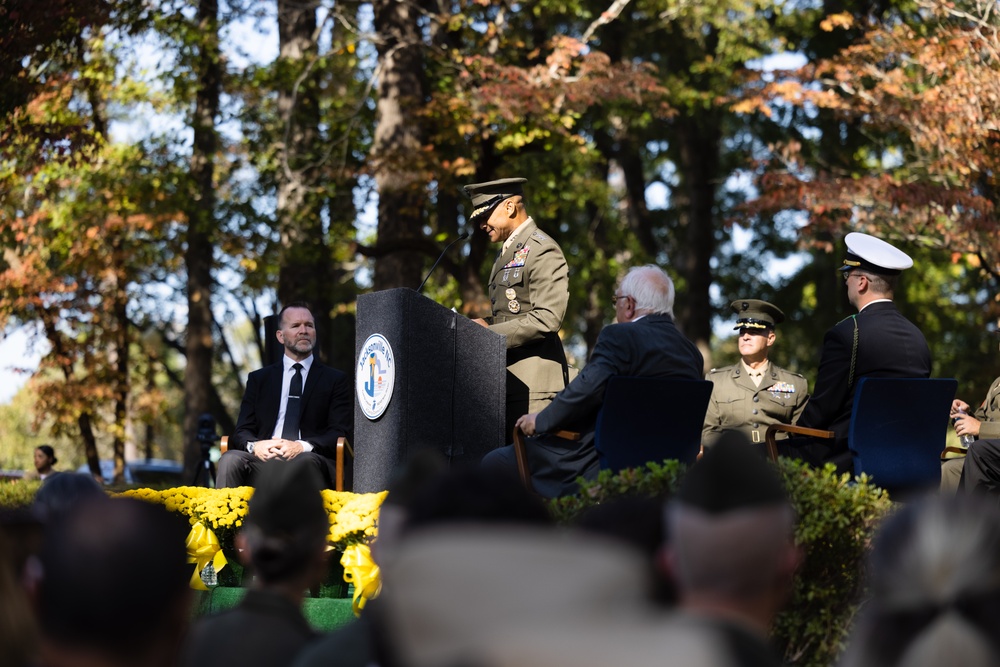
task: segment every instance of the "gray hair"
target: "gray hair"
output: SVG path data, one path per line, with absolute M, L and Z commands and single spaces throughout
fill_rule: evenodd
M 916 667 L 945 664 L 980 666 L 1000 664 L 1000 653 L 990 640 L 989 630 L 995 622 L 991 611 L 1000 601 L 1000 510 L 978 498 L 958 497 L 949 499 L 929 498 L 905 508 L 886 521 L 875 541 L 871 561 L 872 601 L 850 644 L 841 665 L 853 667 L 897 666 Z
M 622 295 L 632 297 L 635 302 L 635 310 L 643 314 L 665 314 L 673 317 L 673 310 L 675 295 L 673 282 L 663 269 L 655 265 L 650 264 L 630 269 L 622 280 L 619 289 Z

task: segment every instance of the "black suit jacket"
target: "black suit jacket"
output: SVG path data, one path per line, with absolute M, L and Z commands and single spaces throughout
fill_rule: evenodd
M 892 302 L 878 302 L 869 305 L 856 315 L 842 320 L 825 334 L 821 358 L 814 390 L 798 422 L 799 426 L 831 430 L 836 433 L 831 455 L 847 452 L 847 439 L 855 389 L 861 378 L 868 377 L 903 378 L 928 378 L 931 372 L 931 359 L 927 342 L 918 328 L 901 314 Z M 850 370 L 856 323 L 858 340 L 853 385 L 850 381 Z
M 669 315 L 648 315 L 637 321 L 609 325 L 601 331 L 589 362 L 582 371 L 536 418 L 536 431 L 541 435 L 531 438 L 527 451 L 535 491 L 550 498 L 578 491 L 577 477 L 593 479 L 599 471 L 598 454 L 594 445 L 594 432 L 598 412 L 602 406 L 608 379 L 613 375 L 660 377 L 673 377 L 701 380 L 703 373 L 703 358 L 696 346 L 680 333 Z M 573 442 L 545 434 L 560 430 L 576 431 L 585 434 L 579 441 Z
M 637 321 L 608 325 L 601 331 L 589 361 L 582 371 L 537 417 L 536 430 L 540 432 L 563 430 L 589 432 L 594 430 L 598 412 L 602 405 L 608 379 L 612 376 L 674 377 L 701 380 L 703 376 L 703 358 L 697 347 L 682 334 L 668 315 L 648 315 Z
M 301 439 L 312 444 L 316 453 L 331 459 L 335 458 L 337 439 L 342 436 L 352 437 L 353 418 L 351 384 L 347 375 L 314 359 L 307 376 L 301 400 L 300 427 Z M 245 450 L 248 442 L 271 438 L 276 424 L 281 402 L 283 363 L 279 362 L 250 373 L 241 406 L 235 434 L 230 438 L 229 449 Z

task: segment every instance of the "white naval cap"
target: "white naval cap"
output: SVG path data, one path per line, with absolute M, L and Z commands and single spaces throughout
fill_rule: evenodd
M 912 258 L 901 250 L 878 238 L 864 233 L 853 232 L 846 235 L 845 242 L 847 249 L 847 255 L 840 270 L 845 272 L 854 269 L 858 269 L 886 275 L 897 275 L 903 270 L 910 268 L 913 264 Z

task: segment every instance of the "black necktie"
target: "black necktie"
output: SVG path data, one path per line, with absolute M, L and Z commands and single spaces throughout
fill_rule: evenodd
M 295 374 L 291 380 L 289 390 L 282 432 L 282 438 L 290 440 L 297 440 L 299 436 L 300 412 L 300 405 L 302 390 L 302 378 L 301 371 L 303 367 L 300 363 L 296 363 L 291 367 L 295 369 Z

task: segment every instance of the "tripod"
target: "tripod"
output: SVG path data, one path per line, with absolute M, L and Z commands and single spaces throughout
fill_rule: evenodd
M 216 481 L 216 470 L 210 456 L 211 450 L 217 439 L 215 419 L 208 413 L 204 413 L 199 417 L 196 439 L 200 446 L 201 457 L 192 481 L 192 486 L 214 486 Z M 203 484 L 198 483 L 203 480 Z
M 199 486 L 214 487 L 216 480 L 216 470 L 210 456 L 211 445 L 207 446 L 201 442 L 201 459 L 195 471 L 191 486 Z

